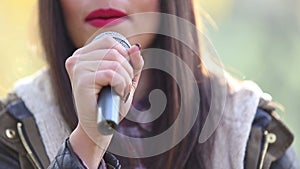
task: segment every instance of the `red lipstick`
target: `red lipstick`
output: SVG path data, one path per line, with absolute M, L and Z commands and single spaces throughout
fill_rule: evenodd
M 86 22 L 91 25 L 99 28 L 105 26 L 113 26 L 118 24 L 128 19 L 126 16 L 127 16 L 127 14 L 121 11 L 114 9 L 110 8 L 108 9 L 99 9 L 95 10 L 88 14 L 86 18 L 85 17 L 85 22 Z

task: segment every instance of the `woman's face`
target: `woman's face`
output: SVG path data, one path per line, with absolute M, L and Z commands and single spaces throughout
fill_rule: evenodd
M 159 12 L 159 0 L 61 0 L 61 4 L 68 33 L 76 47 L 82 47 L 95 32 L 99 33 L 107 31 L 113 31 L 121 33 L 127 37 L 131 44 L 140 43 L 144 47 L 150 45 L 154 38 L 153 32 L 157 32 L 159 23 L 159 19 L 158 15 L 145 15 L 142 13 L 153 12 Z M 150 32 L 145 34 L 144 32 Z

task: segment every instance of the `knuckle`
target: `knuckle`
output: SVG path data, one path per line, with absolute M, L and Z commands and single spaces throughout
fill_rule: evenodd
M 67 58 L 65 62 L 65 66 L 67 70 L 69 70 L 73 68 L 76 63 L 78 58 L 76 56 L 72 56 L 68 58 Z
M 111 80 L 113 79 L 114 75 L 115 72 L 112 70 L 107 70 L 103 72 L 104 79 L 105 78 Z
M 119 56 L 118 55 L 118 51 L 116 49 L 112 48 L 111 50 L 110 48 L 110 54 L 115 57 Z
M 82 53 L 82 48 L 80 48 L 76 50 L 73 54 L 73 55 L 77 55 Z
M 111 69 L 116 71 L 117 70 L 119 69 L 120 65 L 120 63 L 118 62 L 112 62 L 110 66 L 111 66 Z

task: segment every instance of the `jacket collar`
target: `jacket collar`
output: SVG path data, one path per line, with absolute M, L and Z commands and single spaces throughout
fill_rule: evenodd
M 258 105 L 260 96 L 262 95 L 261 89 L 254 83 L 250 81 L 238 81 L 228 75 L 226 76 L 227 82 L 228 90 L 225 104 L 222 116 L 219 121 L 217 126 L 212 135 L 203 143 L 198 143 L 198 148 L 201 153 L 198 157 L 205 167 L 203 168 L 210 168 L 214 169 L 223 168 L 235 168 L 240 169 L 244 167 L 244 160 L 246 149 L 248 139 L 250 134 L 252 123 L 253 122 Z
M 262 91 L 260 89 L 256 84 L 250 81 L 238 81 L 228 75 L 226 77 L 227 81 L 226 84 L 228 88 L 224 108 L 213 133 L 209 136 L 207 140 L 200 142 L 197 145 L 196 149 L 201 149 L 201 153 L 197 154 L 199 159 L 206 168 L 243 168 L 247 141 L 250 133 L 251 127 Z M 61 114 L 57 103 L 53 96 L 53 91 L 48 71 L 48 69 L 44 69 L 32 76 L 24 79 L 16 83 L 14 89 L 16 93 L 24 102 L 35 118 L 43 140 L 48 155 L 50 160 L 53 160 L 60 146 L 68 136 L 70 132 Z M 48 131 L 55 131 L 54 135 L 53 133 Z M 47 119 L 53 119 L 50 121 Z
M 64 142 L 64 140 L 70 135 L 70 131 L 63 117 L 60 112 L 58 104 L 53 95 L 53 90 L 51 84 L 49 73 L 48 69 L 46 68 L 39 71 L 33 75 L 26 78 L 22 79 L 15 84 L 14 88 L 15 94 L 23 100 L 26 106 L 33 115 L 34 116 L 44 144 L 48 156 L 51 162 L 53 160 L 60 147 Z

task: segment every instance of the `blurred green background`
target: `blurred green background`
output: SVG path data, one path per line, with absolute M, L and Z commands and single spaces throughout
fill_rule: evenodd
M 220 1 L 216 0 L 200 0 L 200 4 L 210 16 L 216 24 L 209 22 L 209 17 L 205 22 L 207 32 L 219 55 L 227 70 L 237 77 L 242 79 L 255 81 L 264 91 L 272 95 L 274 101 L 278 102 L 284 106 L 284 112 L 280 112 L 281 117 L 296 136 L 294 144 L 299 160 L 300 148 L 300 87 L 300 80 L 299 76 L 300 70 L 300 0 L 239 0 L 224 0 Z
M 204 10 L 210 15 L 216 26 L 212 23 L 208 24 L 207 18 L 205 21 L 207 31 L 226 68 L 238 78 L 252 80 L 258 83 L 263 90 L 271 94 L 274 100 L 282 104 L 285 108 L 285 113 L 280 114 L 282 118 L 296 135 L 295 146 L 298 156 L 300 153 L 300 141 L 298 136 L 300 135 L 300 104 L 298 99 L 300 98 L 300 80 L 299 76 L 300 68 L 300 12 L 300 0 L 233 0 L 225 0 L 221 1 L 215 0 L 200 0 L 199 3 Z M 0 44 L 1 48 L 0 53 L 0 97 L 4 97 L 7 93 L 12 90 L 13 83 L 18 79 L 33 73 L 44 65 L 42 57 L 36 54 L 36 36 L 34 36 L 37 32 L 35 24 L 36 14 L 36 0 L 24 0 L 20 1 L 12 0 L 1 0 L 0 7 Z

